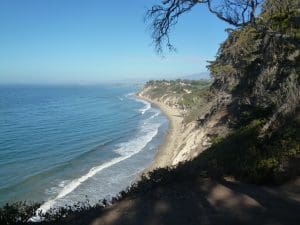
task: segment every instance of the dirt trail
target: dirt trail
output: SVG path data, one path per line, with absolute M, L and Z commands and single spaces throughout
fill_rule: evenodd
M 105 209 L 103 214 L 99 217 L 94 218 L 87 224 L 96 225 L 155 225 L 197 225 L 201 224 L 206 225 L 218 224 L 222 225 L 245 224 L 255 224 L 266 225 L 277 224 L 288 225 L 299 224 L 300 218 L 300 179 L 291 184 L 275 188 L 258 186 L 240 183 L 228 180 L 218 181 L 206 178 L 198 178 L 179 182 L 175 182 L 164 186 L 160 186 L 145 193 L 141 193 L 134 197 L 129 197 Z
M 84 224 L 99 225 L 215 225 L 223 225 L 246 224 L 253 225 L 257 224 L 262 225 L 298 225 L 300 220 L 300 177 L 293 182 L 280 187 L 269 187 L 240 183 L 230 179 L 214 180 L 210 178 L 196 177 L 176 177 L 171 183 L 154 186 L 140 193 L 132 195 L 106 208 L 100 213 L 95 212 L 87 217 L 81 218 Z M 171 122 L 171 128 L 165 144 L 161 147 L 154 164 L 152 168 L 162 167 L 175 164 L 186 159 L 193 158 L 193 154 L 185 154 L 185 146 L 189 153 L 193 153 L 194 145 L 198 149 L 200 143 L 205 147 L 204 138 L 205 134 L 197 133 L 201 131 L 186 127 L 185 130 L 180 129 L 182 125 L 182 118 L 178 114 L 176 109 L 168 107 L 161 102 L 157 102 L 151 101 L 156 104 L 168 115 Z M 204 128 L 211 128 L 215 126 L 215 123 L 209 124 Z M 183 147 L 178 143 L 186 143 Z M 220 118 L 213 119 L 217 122 Z M 197 139 L 193 138 L 194 133 Z

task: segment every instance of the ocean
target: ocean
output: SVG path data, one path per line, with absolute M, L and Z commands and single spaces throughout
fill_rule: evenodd
M 73 204 L 88 199 L 92 205 L 104 198 L 110 198 L 133 183 L 138 176 L 153 160 L 158 147 L 164 140 L 169 124 L 167 119 L 158 108 L 152 107 L 150 103 L 138 99 L 132 94 L 138 90 L 138 85 L 113 84 L 113 85 L 77 86 L 62 86 L 14 85 L 0 86 L 0 205 L 10 202 L 21 201 L 25 200 L 44 203 L 41 208 L 46 211 L 50 208 Z

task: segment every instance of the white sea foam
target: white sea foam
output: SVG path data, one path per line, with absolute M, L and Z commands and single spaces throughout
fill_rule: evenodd
M 151 108 L 151 104 L 149 103 L 147 103 L 145 107 L 139 110 L 141 113 L 142 114 L 143 114 Z
M 158 112 L 156 113 L 150 117 L 149 116 L 149 120 L 150 120 L 156 117 L 161 113 Z
M 152 127 L 148 128 L 147 127 L 147 126 L 142 127 L 141 132 L 145 133 L 144 135 L 135 137 L 135 138 L 130 141 L 125 143 L 121 143 L 115 151 L 116 152 L 121 155 L 124 156 L 131 156 L 137 153 L 145 147 L 153 138 L 158 132 L 159 124 L 151 124 L 147 125 Z
M 133 93 L 129 93 L 124 96 L 129 97 L 136 95 L 135 94 L 135 92 L 131 92 Z
M 160 124 L 149 124 L 146 126 L 142 126 L 138 135 L 134 138 L 127 142 L 122 143 L 118 145 L 116 150 L 114 151 L 121 155 L 120 156 L 102 164 L 98 166 L 91 168 L 88 173 L 78 178 L 73 180 L 69 183 L 65 185 L 55 198 L 49 200 L 40 206 L 40 207 L 36 212 L 36 216 L 33 217 L 28 221 L 33 222 L 37 222 L 43 219 L 39 215 L 39 213 L 45 213 L 49 210 L 54 206 L 55 206 L 58 200 L 64 197 L 73 191 L 84 182 L 106 168 L 107 168 L 131 157 L 139 152 L 157 135 Z
M 145 106 L 142 108 L 138 110 L 142 113 L 140 114 L 143 114 L 150 109 L 151 109 L 151 103 L 148 102 L 144 100 L 140 99 L 134 98 L 137 102 L 140 102 L 144 104 Z
M 143 103 L 145 106 L 143 108 L 139 109 L 139 113 L 140 111 L 142 115 L 147 111 L 150 109 L 151 109 L 151 103 L 148 102 L 144 100 L 138 98 L 134 96 L 136 94 L 134 93 L 129 93 L 125 95 L 128 98 L 134 99 L 135 101 Z

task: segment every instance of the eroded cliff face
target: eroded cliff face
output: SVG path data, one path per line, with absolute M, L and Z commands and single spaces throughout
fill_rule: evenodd
M 294 0 L 287 0 L 279 1 L 267 0 L 255 27 L 249 25 L 229 32 L 228 38 L 221 46 L 216 58 L 209 66 L 213 80 L 211 86 L 203 91 L 198 91 L 181 81 L 165 82 L 149 82 L 142 91 L 143 95 L 158 102 L 180 110 L 182 118 L 181 137 L 179 144 L 174 149 L 172 160 L 173 165 L 192 159 L 209 149 L 208 153 L 199 159 L 206 168 L 213 168 L 224 174 L 230 174 L 255 182 L 264 182 L 269 179 L 275 180 L 280 176 L 286 178 L 295 175 L 294 171 L 299 171 L 300 139 L 299 135 L 300 113 L 300 17 L 299 2 Z
M 228 129 L 221 120 L 227 115 L 226 103 L 230 101 L 230 95 L 217 95 L 207 98 L 203 94 L 202 98 L 195 101 L 202 101 L 200 108 L 201 113 L 198 112 L 197 117 L 191 121 L 186 121 L 186 119 L 192 111 L 192 107 L 183 104 L 183 95 L 188 95 L 184 98 L 192 98 L 196 91 L 191 89 L 188 84 L 183 81 L 178 81 L 175 83 L 171 83 L 167 81 L 161 82 L 158 81 L 153 83 L 149 83 L 140 91 L 138 95 L 159 105 L 166 114 L 169 115 L 171 122 L 170 135 L 173 135 L 167 142 L 170 149 L 170 154 L 168 154 L 167 164 L 164 166 L 175 166 L 179 163 L 193 159 L 199 155 L 202 152 L 211 146 L 213 138 L 220 135 L 224 136 L 228 133 Z M 174 86 L 181 86 L 183 91 L 174 91 Z

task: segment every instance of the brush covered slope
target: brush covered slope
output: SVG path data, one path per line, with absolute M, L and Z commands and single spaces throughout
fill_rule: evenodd
M 204 129 L 206 138 L 211 145 L 197 147 L 198 153 L 193 163 L 216 174 L 233 176 L 244 181 L 259 183 L 279 183 L 298 175 L 299 171 L 300 138 L 299 131 L 300 71 L 300 55 L 299 6 L 297 2 L 292 0 L 278 1 L 266 1 L 255 27 L 250 25 L 236 30 L 230 30 L 227 40 L 221 45 L 215 61 L 210 62 L 209 68 L 212 76 L 213 82 L 209 89 L 205 88 L 194 91 L 193 88 L 187 89 L 191 84 L 178 81 L 173 83 L 159 82 L 148 82 L 142 92 L 146 96 L 183 109 L 189 109 L 184 114 L 186 123 L 185 128 L 191 123 L 197 123 L 192 131 Z M 189 101 L 184 100 L 189 97 Z
M 300 207 L 300 182 L 295 178 L 300 176 L 300 118 L 299 114 L 300 86 L 300 13 L 298 0 L 267 0 L 262 9 L 255 26 L 248 26 L 234 30 L 229 30 L 228 38 L 221 46 L 216 58 L 209 66 L 213 80 L 211 86 L 208 82 L 160 81 L 148 82 L 140 94 L 181 110 L 183 118 L 183 130 L 186 134 L 187 140 L 194 141 L 193 149 L 186 149 L 184 143 L 178 146 L 177 153 L 187 156 L 178 161 L 174 161 L 170 167 L 156 169 L 145 176 L 138 182 L 115 198 L 111 205 L 105 201 L 98 207 L 86 207 L 81 210 L 62 212 L 39 224 L 191 224 L 298 224 L 300 219 L 299 213 Z M 22 207 L 8 205 L 0 210 L 0 224 L 26 223 L 33 212 L 32 208 L 27 211 Z M 266 187 L 265 184 L 281 184 L 276 187 Z M 282 186 L 288 179 L 292 182 Z

